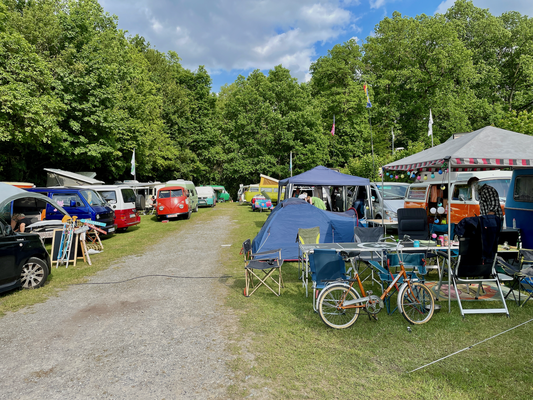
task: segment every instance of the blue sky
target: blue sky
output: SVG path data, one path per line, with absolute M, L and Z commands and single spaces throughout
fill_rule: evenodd
M 178 54 L 184 67 L 194 71 L 202 64 L 208 71 L 213 81 L 212 90 L 217 93 L 221 86 L 234 82 L 238 75 L 246 76 L 256 68 L 266 73 L 275 66 L 280 64 L 291 71 L 292 76 L 303 82 L 309 79 L 308 71 L 310 64 L 337 44 L 355 37 L 360 44 L 373 33 L 374 27 L 386 16 L 390 17 L 395 10 L 410 18 L 421 14 L 432 15 L 445 12 L 455 0 L 133 0 L 99 0 L 105 11 L 117 15 L 119 28 L 127 31 L 131 35 L 140 34 L 155 48 L 161 52 L 174 51 Z M 494 16 L 507 11 L 517 11 L 524 15 L 533 16 L 533 0 L 473 0 L 474 5 L 481 8 L 488 8 Z

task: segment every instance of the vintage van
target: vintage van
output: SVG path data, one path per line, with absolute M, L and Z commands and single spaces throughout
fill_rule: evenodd
M 98 192 L 108 203 L 115 213 L 115 222 L 117 226 L 117 230 L 125 231 L 128 227 L 140 224 L 141 220 L 139 213 L 136 208 L 136 195 L 134 191 L 131 187 L 112 185 L 92 185 L 90 188 Z
M 522 247 L 528 249 L 533 249 L 533 167 L 526 169 L 516 169 L 513 173 L 506 199 L 505 208 L 505 218 L 507 227 L 519 228 L 522 241 Z
M 188 190 L 183 186 L 176 186 L 166 186 L 158 190 L 156 200 L 156 214 L 158 220 L 174 218 L 178 218 L 180 216 L 185 216 L 186 220 L 190 218 L 193 209 L 190 206 L 190 198 L 188 195 Z
M 456 224 L 464 218 L 480 214 L 479 201 L 479 194 L 475 192 L 474 188 L 468 186 L 468 180 L 473 177 L 478 177 L 480 187 L 487 184 L 495 188 L 500 196 L 500 201 L 503 208 L 511 180 L 512 171 L 505 171 L 496 170 L 492 171 L 452 172 L 450 177 L 452 194 L 451 207 L 451 223 Z M 404 204 L 404 208 L 423 208 L 427 210 L 429 223 L 436 223 L 441 224 L 448 221 L 446 215 L 440 214 L 430 211 L 435 211 L 442 207 L 446 210 L 448 197 L 448 177 L 444 174 L 434 174 L 435 178 L 431 178 L 431 173 L 424 173 L 421 177 L 421 183 L 414 183 L 410 185 Z
M 114 221 L 115 213 L 101 196 L 91 188 L 57 187 L 38 187 L 26 189 L 29 191 L 42 194 L 50 198 L 60 205 L 71 216 L 76 216 L 80 219 L 87 219 L 106 224 L 104 226 L 98 226 L 109 234 L 114 233 L 117 227 Z M 64 214 L 50 204 L 46 204 L 45 220 L 61 220 Z
M 244 198 L 245 202 L 251 203 L 254 196 L 263 194 L 263 192 L 266 193 L 273 203 L 278 203 L 278 185 L 266 185 L 262 186 L 255 184 L 257 185 L 249 185 L 248 189 L 244 192 Z
M 198 207 L 214 207 L 216 204 L 217 196 L 215 191 L 213 187 L 209 186 L 200 186 L 196 188 L 198 199 Z
M 187 194 L 189 201 L 189 206 L 193 212 L 198 212 L 198 197 L 195 184 L 191 181 L 180 179 L 175 180 L 171 180 L 166 182 L 165 186 L 181 186 L 187 189 Z
M 225 186 L 219 185 L 210 185 L 215 191 L 217 195 L 217 202 L 225 202 L 230 200 L 230 196 L 229 194 L 224 187 Z

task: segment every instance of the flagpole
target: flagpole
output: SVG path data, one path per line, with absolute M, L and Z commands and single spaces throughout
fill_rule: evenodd
M 373 137 L 371 121 L 370 109 L 369 112 L 369 117 L 368 115 L 371 136 L 371 140 L 372 160 L 372 177 L 374 177 L 375 171 L 374 152 L 373 141 Z M 372 105 L 369 98 L 367 85 L 365 81 L 364 87 L 364 91 L 366 96 L 367 102 L 366 108 L 370 108 L 373 106 Z
M 393 127 L 391 128 L 392 138 L 392 154 L 394 154 L 394 141 L 395 137 L 394 136 Z

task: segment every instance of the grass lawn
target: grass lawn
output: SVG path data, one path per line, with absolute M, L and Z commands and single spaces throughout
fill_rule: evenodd
M 376 398 L 481 399 L 529 399 L 533 390 L 533 321 L 413 373 L 408 372 L 499 334 L 533 318 L 533 300 L 520 309 L 509 300 L 510 318 L 500 315 L 471 315 L 463 320 L 456 303 L 452 302 L 451 314 L 447 312 L 447 300 L 440 302 L 442 309 L 429 323 L 407 329 L 409 323 L 397 312 L 389 316 L 382 309 L 377 321 L 371 321 L 363 312 L 353 327 L 343 330 L 329 329 L 312 310 L 312 299 L 306 296 L 298 276 L 297 263 L 285 263 L 282 268 L 285 286 L 279 298 L 263 287 L 249 298 L 243 296 L 244 281 L 243 262 L 239 250 L 244 239 L 253 239 L 270 213 L 251 212 L 250 207 L 227 202 L 212 208 L 203 208 L 189 220 L 172 221 L 166 224 L 157 222 L 153 216 L 143 216 L 141 225 L 103 241 L 105 252 L 92 256 L 93 267 L 79 261 L 77 266 L 54 268 L 47 284 L 39 290 L 18 290 L 0 295 L 0 315 L 43 301 L 71 285 L 85 281 L 87 277 L 113 265 L 114 261 L 126 255 L 138 254 L 170 233 L 189 228 L 193 222 L 208 221 L 221 213 L 228 214 L 236 227 L 230 231 L 227 241 L 231 246 L 222 248 L 221 261 L 229 278 L 226 283 L 229 289 L 226 305 L 239 319 L 239 326 L 229 349 L 236 357 L 231 366 L 235 374 L 234 385 L 230 387 L 229 396 L 236 398 L 246 397 L 284 399 Z M 379 288 L 374 285 L 374 293 L 379 294 Z
M 383 309 L 376 320 L 370 320 L 363 312 L 353 327 L 343 330 L 334 330 L 327 327 L 313 311 L 311 297 L 306 298 L 298 273 L 297 263 L 285 263 L 282 268 L 285 288 L 279 298 L 266 289 L 261 288 L 249 298 L 243 296 L 244 280 L 243 261 L 237 250 L 245 239 L 255 237 L 269 213 L 251 213 L 250 207 L 233 204 L 232 209 L 240 227 L 233 231 L 231 250 L 227 250 L 227 272 L 234 277 L 227 303 L 239 316 L 241 324 L 239 347 L 232 350 L 240 355 L 233 366 L 242 383 L 234 386 L 231 391 L 236 398 L 248 396 L 253 391 L 261 393 L 270 392 L 272 398 L 296 399 L 307 398 L 378 398 L 479 399 L 498 398 L 529 399 L 533 390 L 533 321 L 415 372 L 410 371 L 480 342 L 533 318 L 533 302 L 529 302 L 521 309 L 509 300 L 510 319 L 503 315 L 470 315 L 463 320 L 456 302 L 452 302 L 451 314 L 447 309 L 447 299 L 439 302 L 443 309 L 426 324 L 412 327 L 409 333 L 407 321 L 397 312 L 389 316 Z M 429 280 L 437 279 L 436 272 L 431 272 Z M 380 295 L 380 289 L 374 285 L 374 293 Z

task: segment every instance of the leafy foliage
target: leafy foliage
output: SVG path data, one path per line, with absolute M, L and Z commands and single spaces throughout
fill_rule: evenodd
M 433 140 L 436 145 L 448 139 L 450 135 L 492 125 L 532 135 L 533 87 L 533 20 L 514 11 L 495 16 L 466 0 L 458 0 L 444 15 L 408 17 L 395 12 L 376 26 L 374 34 L 361 47 L 353 40 L 335 46 L 310 66 L 310 83 L 299 83 L 279 64 L 266 74 L 256 71 L 222 88 L 217 95 L 211 92 L 211 78 L 203 65 L 192 71 L 183 67 L 177 52 L 160 53 L 140 36 L 128 37 L 117 26 L 117 17 L 105 13 L 97 0 L 0 0 L 0 147 L 0 180 L 26 180 L 41 184 L 45 182 L 44 166 L 76 171 L 92 170 L 104 181 L 130 179 L 130 157 L 135 148 L 138 180 L 190 179 L 199 184 L 222 184 L 234 194 L 240 185 L 258 182 L 260 173 L 281 179 L 290 175 L 289 157 L 293 154 L 293 173 L 300 173 L 319 164 L 337 168 L 356 175 L 377 179 L 380 166 L 431 146 L 431 139 L 427 135 L 430 108 L 433 116 Z M 395 146 L 408 148 L 391 156 L 392 131 L 395 136 Z M 373 107 L 366 108 L 365 82 Z M 335 135 L 330 133 L 335 117 Z

